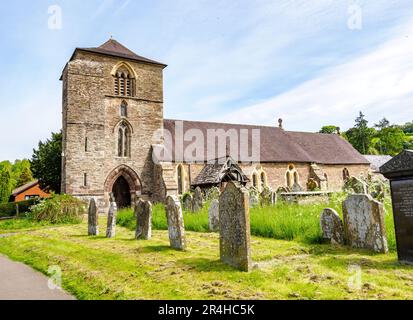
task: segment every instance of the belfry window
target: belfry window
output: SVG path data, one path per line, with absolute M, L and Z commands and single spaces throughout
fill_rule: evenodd
M 122 66 L 122 67 L 118 69 L 118 70 L 114 76 L 114 94 L 118 96 L 126 96 L 130 97 L 134 95 L 134 81 L 133 77 L 131 73 L 126 67 Z
M 130 143 L 131 135 L 130 130 L 126 123 L 122 122 L 119 126 L 118 133 L 118 156 L 121 157 L 130 157 Z

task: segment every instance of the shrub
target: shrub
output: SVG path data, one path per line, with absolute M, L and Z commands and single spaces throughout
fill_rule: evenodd
M 16 216 L 17 212 L 16 211 L 16 205 L 18 205 L 19 209 L 19 215 L 22 215 L 29 212 L 30 211 L 30 207 L 37 203 L 40 200 L 36 199 L 32 199 L 28 200 L 19 202 L 15 202 L 0 204 L 0 217 L 12 217 Z
M 47 199 L 41 200 L 38 204 L 31 207 L 31 216 L 34 220 L 41 221 L 45 221 L 49 222 L 53 224 L 62 223 L 81 223 L 83 215 L 87 212 L 87 204 L 84 202 L 78 199 L 68 195 L 53 195 L 52 197 Z

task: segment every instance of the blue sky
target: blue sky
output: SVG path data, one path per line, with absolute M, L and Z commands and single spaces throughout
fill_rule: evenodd
M 409 0 L 376 0 L 372 1 L 328 0 L 309 1 L 301 0 L 278 1 L 228 0 L 223 1 L 185 0 L 92 0 L 30 1 L 0 1 L 0 33 L 2 41 L 0 53 L 0 65 L 2 72 L 0 79 L 0 159 L 12 159 L 30 157 L 39 140 L 46 138 L 61 127 L 61 83 L 57 79 L 75 47 L 95 47 L 106 41 L 111 35 L 136 53 L 168 64 L 165 74 L 165 118 L 205 120 L 275 125 L 281 116 L 287 130 L 316 131 L 323 125 L 334 124 L 346 129 L 351 126 L 359 110 L 363 110 L 372 124 L 385 116 L 392 122 L 400 123 L 413 120 L 413 2 Z M 48 7 L 56 4 L 62 8 L 62 29 L 54 30 L 48 29 Z M 354 15 L 353 7 L 360 8 L 361 29 L 349 28 L 348 23 Z

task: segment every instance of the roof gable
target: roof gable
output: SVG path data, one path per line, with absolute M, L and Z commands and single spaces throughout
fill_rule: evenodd
M 13 190 L 12 192 L 12 196 L 14 197 L 23 192 L 39 184 L 38 180 L 34 180 L 34 181 L 28 183 Z

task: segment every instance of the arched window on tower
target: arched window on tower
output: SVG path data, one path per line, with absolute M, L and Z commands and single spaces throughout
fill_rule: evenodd
M 125 66 L 121 66 L 116 72 L 114 75 L 114 94 L 120 96 L 126 96 L 130 97 L 134 95 L 134 78 L 131 72 Z
M 128 126 L 125 122 L 123 122 L 119 125 L 118 134 L 118 156 L 121 157 L 130 157 L 130 146 L 131 134 L 130 130 Z
M 126 117 L 128 116 L 127 107 L 128 106 L 126 102 L 127 101 L 122 101 L 120 108 L 120 113 L 121 117 Z

